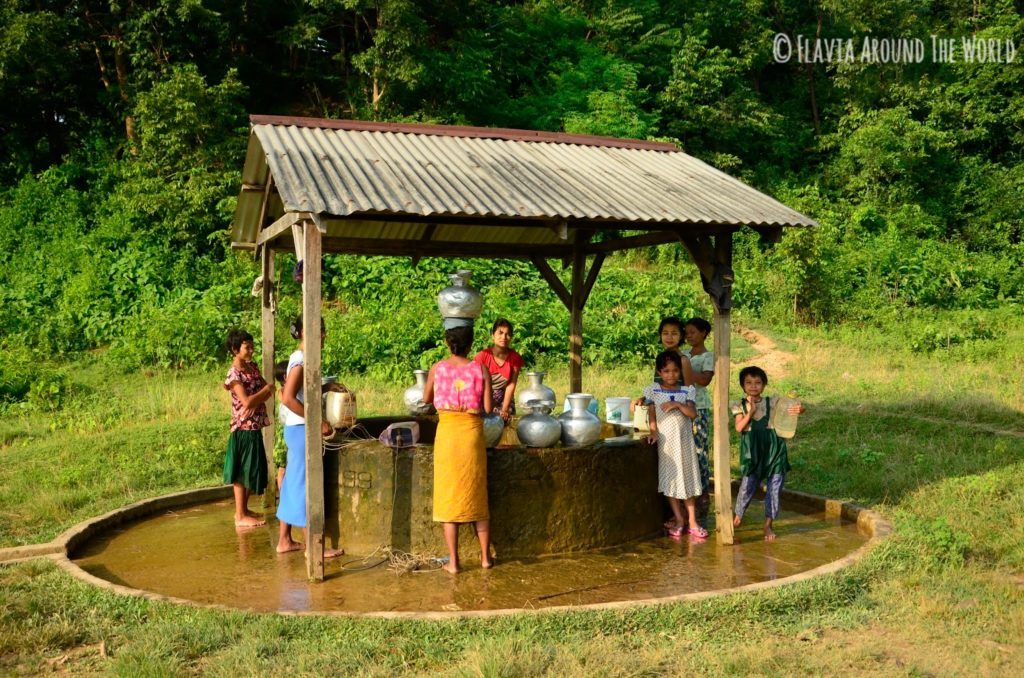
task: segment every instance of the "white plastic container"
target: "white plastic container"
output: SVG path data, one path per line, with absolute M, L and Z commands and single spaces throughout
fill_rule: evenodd
M 633 414 L 633 428 L 640 433 L 650 433 L 650 426 L 648 418 L 648 406 L 642 405 L 637 405 Z
M 630 406 L 631 400 L 629 397 L 608 397 L 605 401 L 605 405 L 606 421 L 614 424 L 628 424 L 631 420 Z
M 332 390 L 324 393 L 324 411 L 326 420 L 335 428 L 347 428 L 353 426 L 356 422 L 357 416 L 356 399 L 355 394 L 349 391 L 344 392 Z

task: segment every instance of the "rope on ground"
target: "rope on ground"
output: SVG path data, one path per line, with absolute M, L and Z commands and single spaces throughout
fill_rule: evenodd
M 365 571 L 387 563 L 388 569 L 396 574 L 419 573 L 439 570 L 444 564 L 444 559 L 420 553 L 410 553 L 394 549 L 389 546 L 381 545 L 365 557 L 348 561 L 340 565 L 343 571 L 352 572 Z

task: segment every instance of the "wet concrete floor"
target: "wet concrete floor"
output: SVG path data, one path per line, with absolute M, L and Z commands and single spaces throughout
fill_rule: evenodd
M 853 524 L 826 517 L 824 513 L 806 514 L 783 510 L 775 525 L 779 538 L 771 544 L 762 539 L 763 504 L 754 502 L 736 535 L 737 545 L 719 547 L 712 536 L 705 541 L 660 537 L 598 552 L 526 559 L 497 560 L 495 569 L 483 571 L 476 560 L 463 562 L 464 572 L 454 577 L 438 569 L 397 574 L 377 557 L 365 561 L 365 554 L 350 554 L 326 562 L 324 583 L 307 583 L 303 553 L 276 554 L 277 520 L 261 528 L 235 531 L 230 500 L 172 510 L 125 526 L 83 546 L 74 561 L 91 574 L 118 584 L 181 598 L 260 611 L 446 611 L 563 606 L 652 598 L 737 586 L 784 577 L 822 565 L 852 552 L 867 540 Z M 470 528 L 462 527 L 460 539 L 474 539 Z M 438 543 L 436 556 L 444 553 L 443 544 Z

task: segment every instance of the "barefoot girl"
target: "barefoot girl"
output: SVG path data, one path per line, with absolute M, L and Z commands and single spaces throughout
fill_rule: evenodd
M 684 328 L 684 337 L 690 348 L 683 353 L 689 357 L 692 371 L 692 383 L 696 392 L 695 404 L 697 408 L 697 416 L 693 422 L 693 431 L 701 473 L 702 493 L 697 502 L 697 517 L 700 524 L 705 527 L 710 502 L 709 493 L 709 427 L 711 402 L 707 389 L 714 375 L 714 354 L 705 347 L 705 341 L 711 330 L 711 324 L 703 318 L 695 317 L 686 321 Z
M 264 402 L 274 393 L 274 385 L 266 383 L 252 359 L 254 350 L 252 335 L 242 330 L 232 330 L 227 337 L 226 346 L 234 357 L 223 386 L 230 392 L 232 404 L 230 434 L 223 469 L 224 483 L 233 485 L 235 506 L 234 520 L 236 527 L 248 528 L 264 525 L 265 521 L 257 514 L 248 509 L 248 499 L 251 493 L 263 494 L 267 483 L 267 465 L 261 429 L 270 424 Z
M 512 322 L 504 318 L 497 318 L 492 327 L 492 345 L 476 354 L 473 361 L 487 367 L 490 374 L 490 384 L 494 412 L 498 414 L 507 422 L 511 416 L 515 414 L 515 401 L 514 396 L 520 371 L 524 365 L 522 357 L 515 351 L 510 348 L 513 332 Z
M 445 341 L 451 356 L 431 366 L 422 400 L 434 404 L 439 416 L 434 448 L 433 521 L 442 522 L 449 558 L 443 569 L 454 575 L 460 571 L 458 552 L 458 531 L 461 523 L 472 523 L 480 544 L 482 568 L 490 568 L 492 564 L 489 549 L 489 512 L 487 488 L 487 457 L 483 434 L 482 413 L 491 410 L 490 375 L 487 368 L 466 358 L 473 339 L 473 329 L 470 325 L 445 330 Z
M 682 385 L 683 362 L 679 354 L 666 350 L 656 357 L 656 368 L 661 380 L 660 386 L 654 383 L 645 389 L 644 398 L 653 404 L 649 411 L 650 432 L 648 443 L 657 442 L 659 475 L 658 488 L 668 499 L 674 518 L 665 524 L 669 536 L 676 539 L 688 531 L 692 538 L 705 539 L 708 534 L 705 528 L 698 524 L 695 514 L 695 500 L 701 493 L 700 471 L 692 430 L 692 419 L 697 416 L 694 388 Z M 682 504 L 686 509 L 686 516 L 682 512 Z
M 743 400 L 733 405 L 736 431 L 741 434 L 740 453 L 740 465 L 742 478 L 735 508 L 734 526 L 738 527 L 754 494 L 762 482 L 766 483 L 764 506 L 765 521 L 764 530 L 764 540 L 771 541 L 777 537 L 772 528 L 774 519 L 778 516 L 780 495 L 786 473 L 790 470 L 786 443 L 771 427 L 771 410 L 777 399 L 762 398 L 762 393 L 769 380 L 762 368 L 750 366 L 740 370 L 739 381 L 745 395 Z M 793 415 L 805 411 L 801 405 L 794 405 L 787 410 Z
M 308 537 L 306 509 L 306 452 L 304 396 L 303 392 L 304 374 L 304 359 L 302 329 L 302 318 L 300 314 L 290 326 L 291 335 L 298 340 L 298 348 L 290 356 L 286 371 L 285 383 L 281 396 L 283 407 L 284 421 L 283 434 L 288 451 L 277 516 L 279 520 L 279 541 L 277 547 L 277 553 L 302 550 L 303 544 L 292 540 L 291 526 L 302 527 L 307 541 Z M 345 551 L 324 548 L 324 558 L 330 558 L 343 555 Z M 321 422 L 321 431 L 324 436 L 330 435 L 332 429 L 326 421 Z M 321 319 L 321 334 L 325 332 Z

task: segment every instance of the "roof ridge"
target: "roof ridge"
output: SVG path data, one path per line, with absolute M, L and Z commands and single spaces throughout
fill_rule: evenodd
M 484 138 L 537 143 L 548 143 L 658 151 L 663 152 L 682 152 L 677 146 L 670 142 L 665 142 L 543 131 L 506 128 L 464 126 L 418 123 L 394 123 L 356 120 L 264 115 L 250 115 L 250 125 L 270 125 L 354 131 L 414 134 L 471 138 Z

